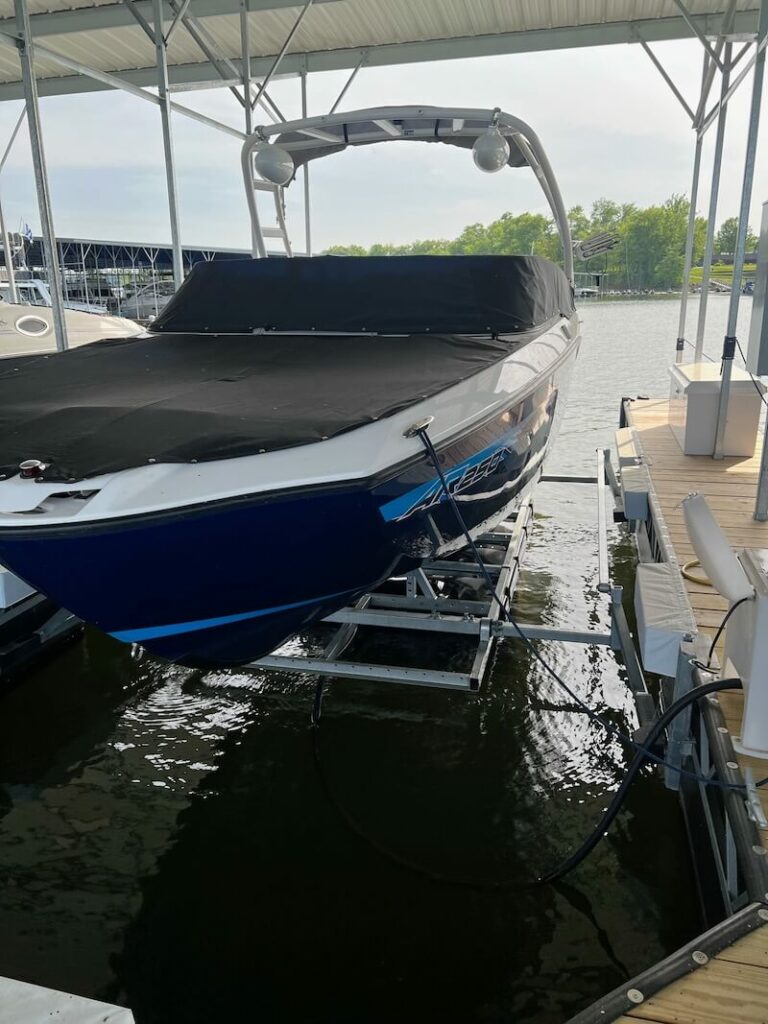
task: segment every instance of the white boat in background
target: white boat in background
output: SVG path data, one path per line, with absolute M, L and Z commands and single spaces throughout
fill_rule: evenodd
M 30 276 L 28 272 L 18 271 L 15 282 L 16 296 L 16 303 L 48 307 L 52 307 L 52 299 L 47 283 L 39 278 Z M 65 294 L 64 299 L 65 308 L 89 313 L 106 314 L 108 311 L 106 306 L 72 299 Z M 8 302 L 12 301 L 10 284 L 5 280 L 0 280 L 0 298 Z
M 53 351 L 56 347 L 51 307 L 35 304 L 13 303 L 0 299 L 0 358 L 13 355 L 32 354 Z M 103 339 L 131 337 L 143 333 L 143 328 L 131 320 L 102 313 L 85 312 L 65 307 L 65 316 L 69 346 L 73 348 Z

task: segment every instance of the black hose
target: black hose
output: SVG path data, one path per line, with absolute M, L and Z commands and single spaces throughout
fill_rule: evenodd
M 705 668 L 709 672 L 717 644 L 724 629 L 732 614 L 744 603 L 752 599 L 752 595 L 748 595 L 736 601 L 727 611 L 719 625 L 709 648 L 707 662 Z
M 651 753 L 644 746 L 638 750 L 610 803 L 599 822 L 579 848 L 553 869 L 535 879 L 524 882 L 517 880 L 480 880 L 447 875 L 415 863 L 403 855 L 391 850 L 369 835 L 339 802 L 325 774 L 320 756 L 319 733 L 325 680 L 321 678 L 317 684 L 311 721 L 313 740 L 313 756 L 320 781 L 326 796 L 347 828 L 382 857 L 411 872 L 443 884 L 479 890 L 527 890 L 558 881 L 584 861 L 605 835 L 621 809 L 630 787 Z M 678 714 L 685 710 L 695 701 L 718 691 L 741 688 L 741 679 L 731 678 L 700 685 L 678 698 L 654 723 L 646 739 L 646 745 L 651 746 Z
M 556 868 L 540 878 L 538 883 L 545 884 L 553 882 L 562 877 L 583 861 L 595 847 L 610 827 L 620 810 L 630 786 L 648 759 L 648 749 L 640 748 L 636 753 L 621 783 L 595 829 L 580 847 Z M 654 723 L 645 738 L 644 747 L 651 747 L 676 716 L 695 701 L 718 691 L 743 688 L 739 678 L 722 679 L 695 687 L 673 702 Z

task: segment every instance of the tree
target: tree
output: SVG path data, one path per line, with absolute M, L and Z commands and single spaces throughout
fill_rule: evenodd
M 734 256 L 736 248 L 736 240 L 738 228 L 738 217 L 732 217 L 723 221 L 714 239 L 714 251 L 720 255 Z M 752 252 L 756 250 L 759 240 L 747 226 L 746 252 Z
M 684 195 L 674 195 L 662 204 L 641 209 L 632 204 L 620 204 L 606 198 L 595 200 L 588 216 L 582 206 L 575 206 L 567 213 L 575 239 L 585 239 L 604 230 L 618 234 L 619 242 L 612 250 L 579 265 L 580 271 L 605 273 L 609 288 L 669 289 L 681 285 L 690 201 Z M 468 255 L 477 254 L 534 254 L 558 262 L 562 257 L 559 237 L 551 219 L 541 214 L 508 212 L 488 225 L 477 223 L 468 225 L 456 239 L 421 240 L 402 245 L 375 244 L 368 251 L 359 246 L 335 246 L 328 252 L 355 255 L 389 255 L 432 254 Z M 695 221 L 693 262 L 702 259 L 707 220 L 697 217 Z

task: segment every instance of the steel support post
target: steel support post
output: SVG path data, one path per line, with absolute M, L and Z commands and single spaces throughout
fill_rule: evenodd
M 704 337 L 713 252 L 716 216 L 718 203 L 724 138 L 727 114 L 727 103 L 723 101 L 729 87 L 731 66 L 732 46 L 729 42 L 725 47 L 724 56 L 724 65 L 721 81 L 721 95 L 713 163 L 706 236 L 695 348 L 695 362 L 700 362 L 703 356 Z
M 688 221 L 683 271 L 682 286 L 675 359 L 676 363 L 682 363 L 685 344 L 685 333 L 687 309 L 695 232 L 696 206 L 697 202 L 703 140 L 702 136 L 697 133 L 695 148 Z
M 767 421 L 763 441 L 756 499 L 754 518 L 757 521 L 763 522 L 768 521 L 768 419 Z
M 752 192 L 759 125 L 765 64 L 765 48 L 763 44 L 768 32 L 768 0 L 761 0 L 757 36 L 758 53 L 755 62 L 739 216 L 727 326 L 722 355 L 722 374 L 719 398 L 717 428 L 713 457 L 720 460 L 723 456 L 732 369 L 736 345 L 736 334 L 749 214 Z
M 360 59 L 351 72 L 334 103 L 330 109 L 328 114 L 334 114 L 343 98 L 355 79 L 357 75 L 367 58 L 368 52 L 364 51 Z
M 57 349 L 62 352 L 68 348 L 68 342 L 62 293 L 61 274 L 57 256 L 57 250 L 51 209 L 49 185 L 42 136 L 37 88 L 34 72 L 34 50 L 26 0 L 14 0 L 17 27 L 20 37 L 18 51 L 21 68 L 31 148 L 32 160 L 36 184 L 44 254 L 48 273 L 48 281 L 52 302 L 52 315 Z
M 254 102 L 254 106 L 258 103 L 277 70 L 304 18 L 312 5 L 313 0 L 306 0 L 306 3 L 299 14 L 267 74 L 259 86 L 257 92 Z
M 179 226 L 178 205 L 171 117 L 171 102 L 168 81 L 167 58 L 167 49 L 163 31 L 163 0 L 153 0 L 154 27 L 157 69 L 158 73 L 158 94 L 160 102 L 165 167 L 169 207 L 174 285 L 178 289 L 184 280 L 183 261 Z
M 311 227 L 310 188 L 309 173 L 309 161 L 306 161 L 303 168 L 304 225 L 305 229 L 305 256 L 312 256 Z M 302 119 L 308 118 L 307 105 L 307 71 L 305 67 L 301 74 L 301 99 Z
M 251 105 L 250 43 L 250 26 L 248 12 L 248 0 L 240 0 L 240 21 L 242 76 L 245 117 L 245 128 L 247 136 L 253 133 L 253 109 Z

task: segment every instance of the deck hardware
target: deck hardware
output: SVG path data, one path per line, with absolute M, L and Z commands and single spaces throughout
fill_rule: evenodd
M 639 989 L 632 988 L 627 991 L 627 997 L 629 1001 L 635 1004 L 639 1004 L 644 1001 L 644 997 L 643 993 Z
M 431 425 L 434 420 L 434 416 L 429 415 L 420 420 L 415 422 L 408 427 L 402 434 L 407 438 L 412 438 L 418 436 L 420 432 L 427 429 Z
M 697 965 L 702 966 L 709 962 L 709 957 L 704 951 L 700 950 L 694 950 L 692 954 L 692 958 Z
M 19 474 L 22 479 L 32 479 L 38 476 L 47 468 L 47 464 L 39 460 L 33 459 L 20 462 L 19 469 Z
M 755 783 L 753 771 L 751 767 L 746 767 L 744 771 L 744 776 L 746 788 L 746 801 L 747 811 L 750 817 L 760 829 L 768 829 L 768 820 L 763 809 Z
M 768 910 L 762 908 L 757 911 L 757 916 L 763 921 L 768 922 Z M 766 897 L 768 900 L 768 893 L 766 893 Z
M 752 850 L 756 855 L 760 857 L 764 857 L 768 854 L 768 850 L 762 846 L 756 844 L 752 846 Z

